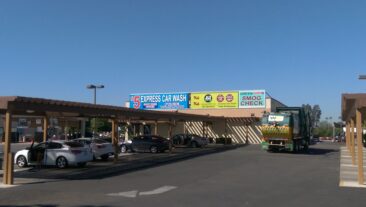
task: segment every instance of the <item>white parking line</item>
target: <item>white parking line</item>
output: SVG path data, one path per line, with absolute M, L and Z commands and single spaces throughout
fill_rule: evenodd
M 141 192 L 140 191 L 139 195 L 150 195 L 161 194 L 172 190 L 178 188 L 174 186 L 164 186 L 162 187 L 161 187 L 151 191 Z
M 7 188 L 11 188 L 19 186 L 17 185 L 10 185 L 0 184 L 0 189 L 3 188 L 3 189 Z
M 145 196 L 152 195 L 161 194 L 172 190 L 178 188 L 175 186 L 162 186 L 162 187 L 155 189 L 151 191 L 139 192 L 137 190 L 122 192 L 114 193 L 110 193 L 106 195 L 109 196 L 125 197 L 129 198 L 136 198 L 138 194 L 140 196 Z
M 122 192 L 116 193 L 112 193 L 106 195 L 110 196 L 118 196 L 122 197 L 135 198 L 137 195 L 138 191 L 136 190 L 132 191 Z

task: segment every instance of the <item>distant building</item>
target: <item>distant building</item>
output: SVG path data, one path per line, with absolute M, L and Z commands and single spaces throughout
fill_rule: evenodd
M 173 130 L 173 134 L 182 133 L 192 133 L 211 138 L 215 138 L 226 137 L 231 138 L 234 143 L 261 143 L 260 119 L 264 113 L 275 111 L 277 107 L 287 106 L 267 94 L 264 90 L 244 90 L 242 91 L 226 91 L 183 93 L 164 93 L 142 94 L 130 94 L 130 100 L 125 105 L 126 107 L 150 110 L 173 110 L 182 113 L 226 117 L 226 125 L 222 122 L 177 122 Z M 158 127 L 157 134 L 164 136 L 168 136 L 169 124 L 159 123 Z M 140 130 L 146 131 L 146 128 L 152 128 L 154 124 L 145 121 Z

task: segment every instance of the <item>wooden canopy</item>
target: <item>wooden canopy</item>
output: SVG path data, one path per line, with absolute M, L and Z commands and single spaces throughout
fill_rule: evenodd
M 28 115 L 41 116 L 64 117 L 91 117 L 133 120 L 171 120 L 194 121 L 212 121 L 224 119 L 226 117 L 219 117 L 204 115 L 187 114 L 174 111 L 163 111 L 145 110 L 133 109 L 124 107 L 94 104 L 75 102 L 48 99 L 13 96 L 9 96 L 5 97 L 0 97 L 0 113 L 3 114 L 10 111 L 14 115 Z
M 90 118 L 107 118 L 112 120 L 112 142 L 115 148 L 115 160 L 118 160 L 118 143 L 116 131 L 118 122 L 131 121 L 166 121 L 170 122 L 175 121 L 194 121 L 203 122 L 203 124 L 215 121 L 227 121 L 230 117 L 219 116 L 201 115 L 184 113 L 176 111 L 168 111 L 146 110 L 133 109 L 124 107 L 75 102 L 28 97 L 14 96 L 0 96 L 0 114 L 5 114 L 5 124 L 4 165 L 4 174 L 3 178 L 4 184 L 13 184 L 13 155 L 11 151 L 10 139 L 11 135 L 11 120 L 13 115 L 26 116 L 43 116 L 43 139 L 46 140 L 47 136 L 46 130 L 48 125 L 48 117 L 73 117 L 77 118 L 81 117 Z M 252 117 L 243 117 L 241 120 L 249 123 L 257 121 L 257 119 Z M 171 133 L 171 124 L 169 130 Z
M 362 139 L 363 133 L 362 124 L 366 119 L 366 94 L 357 93 L 359 94 L 342 94 L 342 118 L 344 122 L 345 120 L 346 126 L 346 141 L 347 147 L 350 152 L 352 159 L 352 164 L 356 166 L 356 150 L 357 149 L 358 171 L 358 181 L 359 185 L 364 185 L 363 160 L 363 146 Z M 354 147 L 356 146 L 355 137 L 355 129 L 356 127 L 357 148 Z
M 366 92 L 365 94 L 361 93 L 356 93 L 354 94 L 342 94 L 342 120 L 345 121 L 350 121 L 351 119 L 355 120 L 356 118 L 356 110 L 360 110 L 364 118 L 366 114 Z

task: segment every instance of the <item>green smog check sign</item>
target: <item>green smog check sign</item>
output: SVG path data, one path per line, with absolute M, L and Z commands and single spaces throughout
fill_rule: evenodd
M 265 90 L 248 90 L 246 91 L 239 91 L 239 108 L 265 108 L 266 106 L 266 95 Z

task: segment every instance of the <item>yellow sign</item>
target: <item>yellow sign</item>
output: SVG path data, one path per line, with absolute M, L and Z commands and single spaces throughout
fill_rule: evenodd
M 225 108 L 239 108 L 238 95 L 239 97 L 238 92 L 233 92 L 235 91 L 229 92 L 217 92 L 195 93 L 191 93 L 190 102 L 190 108 L 193 109 L 199 109 L 218 108 L 216 109 Z

